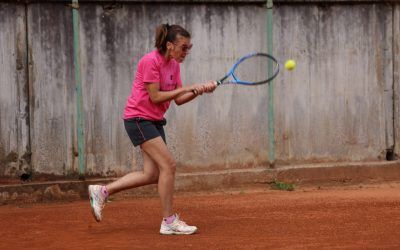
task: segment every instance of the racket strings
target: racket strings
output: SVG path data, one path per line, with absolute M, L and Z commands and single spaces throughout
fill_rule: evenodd
M 270 58 L 266 56 L 260 55 L 254 55 L 238 63 L 236 67 L 233 72 L 233 76 L 234 80 L 242 82 L 248 82 L 249 84 L 254 83 L 258 83 L 267 81 L 271 76 L 268 72 L 268 67 L 272 66 L 273 72 L 276 72 L 279 68 L 278 64 Z

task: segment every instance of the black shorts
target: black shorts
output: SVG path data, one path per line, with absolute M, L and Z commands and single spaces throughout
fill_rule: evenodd
M 165 143 L 166 143 L 165 133 L 163 127 L 166 123 L 166 120 L 164 119 L 160 121 L 153 121 L 147 120 L 143 118 L 138 117 L 136 118 L 132 118 L 124 120 L 124 125 L 127 132 L 132 142 L 135 147 L 143 143 L 148 140 L 161 136 Z

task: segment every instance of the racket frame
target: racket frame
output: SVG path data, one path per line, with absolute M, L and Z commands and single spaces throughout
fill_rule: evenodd
M 216 82 L 218 86 L 224 83 L 224 82 L 228 77 L 232 76 L 232 77 L 234 81 L 226 82 L 225 83 L 232 83 L 246 85 L 258 85 L 267 83 L 271 81 L 279 74 L 280 66 L 278 61 L 272 56 L 268 54 L 260 52 L 253 52 L 238 59 L 237 61 L 225 76 Z M 275 64 L 275 70 L 272 76 L 271 76 L 264 80 L 255 82 L 249 82 L 240 80 L 235 74 L 234 72 L 240 63 L 254 56 L 263 56 L 268 58 L 274 62 Z

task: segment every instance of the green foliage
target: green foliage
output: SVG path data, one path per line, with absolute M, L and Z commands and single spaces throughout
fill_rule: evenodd
M 274 181 L 271 185 L 272 188 L 277 190 L 290 191 L 294 191 L 295 188 L 293 184 L 292 184 L 278 181 Z

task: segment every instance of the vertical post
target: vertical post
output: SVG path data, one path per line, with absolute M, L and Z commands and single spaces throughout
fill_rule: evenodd
M 79 5 L 78 0 L 72 0 L 72 7 L 73 29 L 73 39 L 74 61 L 75 80 L 76 86 L 76 97 L 77 119 L 77 141 L 78 151 L 79 179 L 84 179 L 85 170 L 84 135 L 84 119 L 83 108 L 82 85 L 81 77 L 80 58 L 79 31 L 79 15 L 78 11 Z
M 268 153 L 270 167 L 273 168 L 275 164 L 275 145 L 274 122 L 274 89 L 273 80 L 268 85 L 268 123 L 269 145 L 269 155 Z M 268 54 L 273 55 L 273 0 L 267 0 L 267 8 L 266 12 L 267 18 L 267 48 Z M 273 64 L 271 61 L 268 65 L 268 77 L 271 77 L 273 73 Z

